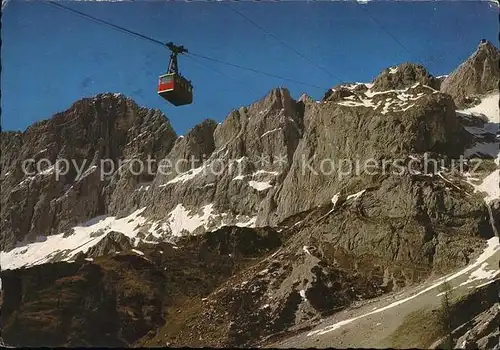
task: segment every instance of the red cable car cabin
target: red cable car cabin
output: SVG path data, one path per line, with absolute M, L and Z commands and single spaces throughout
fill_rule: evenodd
M 193 99 L 193 88 L 190 82 L 179 74 L 174 72 L 165 74 L 159 77 L 158 86 L 158 94 L 163 98 L 171 103 L 176 106 L 184 105 L 192 103 Z

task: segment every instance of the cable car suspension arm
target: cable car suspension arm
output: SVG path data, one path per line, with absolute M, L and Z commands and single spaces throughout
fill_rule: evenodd
M 173 42 L 169 42 L 165 45 L 171 50 L 170 60 L 168 68 L 168 74 L 173 73 L 179 74 L 178 67 L 177 55 L 180 54 L 186 53 L 189 51 L 183 47 L 185 46 L 177 46 L 172 43 Z

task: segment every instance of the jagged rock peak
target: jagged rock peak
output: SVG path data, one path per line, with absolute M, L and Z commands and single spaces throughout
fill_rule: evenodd
M 464 107 L 471 96 L 483 94 L 498 90 L 500 75 L 500 52 L 498 48 L 493 45 L 489 40 L 482 39 L 474 53 L 463 63 L 456 69 L 442 82 L 441 91 L 451 95 L 454 99 L 456 104 L 460 107 Z
M 167 117 L 159 109 L 152 109 L 140 106 L 132 99 L 120 93 L 100 93 L 90 97 L 82 98 L 71 104 L 69 108 L 60 112 L 56 113 L 51 117 L 34 123 L 27 128 L 25 133 L 35 132 L 54 132 L 54 129 L 66 132 L 68 129 L 73 130 L 75 126 L 97 129 L 96 123 L 106 123 L 111 127 L 114 123 L 116 128 L 123 130 L 131 127 L 135 124 L 140 124 L 146 122 L 152 122 L 164 124 L 173 130 Z
M 193 127 L 185 136 L 180 136 L 180 138 L 185 139 L 192 139 L 197 142 L 205 143 L 206 140 L 212 138 L 213 143 L 213 133 L 218 124 L 215 120 L 211 119 L 206 119 L 201 122 Z
M 295 104 L 295 100 L 292 98 L 288 89 L 283 87 L 278 87 L 273 89 L 263 98 L 249 106 L 249 111 L 261 111 L 266 109 L 269 110 L 277 110 L 284 109 L 285 111 L 289 111 L 293 108 Z
M 314 102 L 314 99 L 306 93 L 303 93 L 298 100 L 300 102 L 306 103 L 309 102 Z
M 189 159 L 191 156 L 200 161 L 211 155 L 215 148 L 214 132 L 218 125 L 213 119 L 206 119 L 194 127 L 184 136 L 179 137 L 176 141 L 177 142 L 168 156 L 171 160 L 178 159 Z M 186 166 L 181 169 L 184 171 L 188 170 L 190 167 Z
M 498 50 L 490 41 L 485 39 L 481 39 L 481 40 L 476 51 L 476 52 L 480 50 L 486 50 L 490 52 L 492 54 L 498 54 Z
M 395 90 L 407 88 L 417 83 L 429 86 L 434 89 L 439 89 L 439 80 L 430 74 L 423 65 L 407 62 L 405 62 L 397 66 L 389 67 L 384 70 L 374 79 L 372 89 L 374 91 L 380 91 Z
M 119 213 L 121 209 L 128 209 L 137 183 L 151 180 L 140 177 L 118 177 L 112 180 L 101 181 L 103 168 L 97 166 L 103 159 L 116 170 L 123 159 L 141 159 L 144 163 L 146 158 L 163 159 L 171 150 L 177 137 L 167 118 L 159 111 L 140 107 L 133 101 L 122 95 L 106 93 L 79 100 L 66 110 L 57 114 L 51 118 L 34 124 L 21 134 L 2 134 L 2 151 L 0 164 L 2 168 L 2 188 L 0 199 L 2 210 L 0 214 L 0 249 L 11 249 L 19 242 L 30 241 L 40 234 L 48 235 L 52 232 L 63 232 L 79 223 L 109 212 Z M 46 172 L 37 171 L 34 164 L 29 170 L 34 176 L 29 176 L 21 169 L 24 159 L 45 160 Z M 68 169 L 60 178 L 54 177 L 57 159 L 68 161 Z

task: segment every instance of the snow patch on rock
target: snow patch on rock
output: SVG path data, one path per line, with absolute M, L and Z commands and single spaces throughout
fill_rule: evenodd
M 76 226 L 72 229 L 73 233 L 64 237 L 64 233 L 44 237 L 36 242 L 15 248 L 8 252 L 0 252 L 0 263 L 3 270 L 13 269 L 43 264 L 52 261 L 68 261 L 80 252 L 85 252 L 90 248 L 98 243 L 111 231 L 121 232 L 126 236 L 133 239 L 139 231 L 140 226 L 144 224 L 146 219 L 140 215 L 146 208 L 142 208 L 123 218 L 109 217 L 103 216 L 92 219 L 80 225 Z M 95 235 L 101 231 L 103 234 Z

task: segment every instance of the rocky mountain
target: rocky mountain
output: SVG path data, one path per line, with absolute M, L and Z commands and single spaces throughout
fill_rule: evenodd
M 422 65 L 407 62 L 402 64 L 388 68 L 381 73 L 373 82 L 372 91 L 383 91 L 403 89 L 417 82 L 437 90 L 439 90 L 441 82 L 438 77 L 432 76 Z
M 498 91 L 499 85 L 500 68 L 499 49 L 490 42 L 486 40 L 482 40 L 475 52 L 443 81 L 441 85 L 441 91 L 452 96 L 459 108 L 471 103 L 476 95 L 481 95 Z
M 467 265 L 484 255 L 485 246 L 498 236 L 500 213 L 498 119 L 498 94 L 487 87 L 500 73 L 489 68 L 500 52 L 490 43 L 481 43 L 474 54 L 442 82 L 420 65 L 405 63 L 382 71 L 371 83 L 352 83 L 332 87 L 319 102 L 304 95 L 296 101 L 285 87 L 278 87 L 248 106 L 233 110 L 221 124 L 207 119 L 182 136 L 176 135 L 167 118 L 158 111 L 140 107 L 124 95 L 107 93 L 80 100 L 51 119 L 36 123 L 23 132 L 1 132 L 0 183 L 1 187 L 0 262 L 2 269 L 2 335 L 6 343 L 27 346 L 42 344 L 50 346 L 245 346 L 268 345 L 299 333 L 352 306 L 411 288 Z M 462 107 L 460 96 L 475 96 L 475 102 Z M 481 273 L 478 282 L 497 276 Z
M 133 158 L 144 161 L 149 157 L 160 158 L 167 155 L 175 143 L 176 135 L 167 119 L 158 111 L 138 107 L 134 102 L 119 95 L 103 94 L 92 98 L 82 99 L 71 106 L 68 110 L 49 119 L 34 124 L 23 133 L 2 133 L 1 204 L 0 249 L 10 249 L 19 244 L 35 241 L 39 237 L 60 233 L 84 221 L 107 213 L 111 210 L 118 211 L 123 204 L 122 198 L 127 197 L 130 201 L 135 194 L 134 184 L 150 180 L 145 173 L 131 179 L 128 171 L 122 178 L 117 170 L 120 161 Z M 105 181 L 99 180 L 105 176 Z

